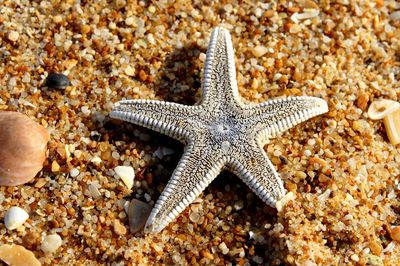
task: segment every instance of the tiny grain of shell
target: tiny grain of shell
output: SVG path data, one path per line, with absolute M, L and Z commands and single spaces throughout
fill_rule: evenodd
M 133 187 L 133 183 L 135 175 L 134 169 L 132 167 L 128 166 L 118 166 L 114 169 L 116 173 L 121 179 L 128 189 L 130 189 Z
M 19 207 L 11 207 L 6 213 L 4 219 L 4 223 L 5 225 L 8 230 L 13 230 L 24 224 L 23 223 L 29 218 L 29 217 L 28 213 L 23 209 Z
M 0 142 L 2 146 L 0 150 L 0 186 L 14 186 L 23 184 L 28 182 L 34 178 L 38 172 L 42 169 L 44 161 L 46 157 L 47 143 L 50 137 L 46 129 L 25 115 L 17 112 L 0 111 Z

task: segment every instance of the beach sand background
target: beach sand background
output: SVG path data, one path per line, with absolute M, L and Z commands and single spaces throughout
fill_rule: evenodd
M 48 129 L 51 138 L 45 167 L 31 183 L 14 187 L 0 187 L 0 221 L 10 206 L 18 206 L 30 213 L 30 218 L 18 230 L 10 231 L 0 222 L 0 243 L 19 244 L 32 251 L 43 265 L 228 265 L 395 265 L 400 259 L 399 198 L 400 152 L 388 141 L 382 121 L 371 121 L 365 113 L 371 102 L 381 98 L 398 100 L 400 91 L 400 3 L 395 1 L 331 1 L 327 0 L 275 1 L 264 3 L 253 1 L 169 1 L 52 1 L 2 0 L 0 8 L 0 109 L 24 113 Z M 151 205 L 156 201 L 181 156 L 183 147 L 178 143 L 147 129 L 109 119 L 108 114 L 116 101 L 123 99 L 157 99 L 193 105 L 200 97 L 202 70 L 211 30 L 219 24 L 231 31 L 236 58 L 237 77 L 240 94 L 244 99 L 255 103 L 279 96 L 305 95 L 321 97 L 329 103 L 329 112 L 301 124 L 270 141 L 265 148 L 289 191 L 296 197 L 280 211 L 268 207 L 235 176 L 228 173 L 222 173 L 180 217 L 159 234 L 148 236 L 129 233 L 129 225 L 123 206 L 128 199 L 137 198 Z M 129 191 L 115 175 L 114 168 L 120 165 L 131 165 L 136 171 L 135 185 Z M 43 87 L 46 76 L 53 72 L 63 72 L 73 84 L 64 90 Z M 44 253 L 40 248 L 45 236 L 55 233 L 61 236 L 63 244 L 55 253 Z M 97 188 L 100 196 L 93 194 L 93 187 Z M 159 150 L 173 154 L 161 156 Z

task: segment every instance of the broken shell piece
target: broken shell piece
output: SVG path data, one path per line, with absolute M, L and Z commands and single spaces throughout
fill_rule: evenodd
M 62 240 L 60 236 L 57 234 L 50 234 L 52 235 L 47 235 L 44 239 L 41 245 L 41 250 L 46 253 L 52 253 L 56 251 L 62 244 Z
M 13 230 L 17 228 L 23 224 L 29 217 L 28 213 L 23 209 L 19 207 L 11 207 L 6 213 L 4 219 L 4 223 L 7 229 L 9 230 Z
M 128 189 L 130 189 L 133 187 L 133 183 L 135 175 L 134 170 L 132 167 L 128 166 L 118 166 L 114 169 L 116 173 L 121 179 Z
M 392 100 L 379 100 L 381 101 L 376 101 L 371 104 L 368 110 L 368 115 L 371 119 L 376 120 L 384 118 L 383 120 L 389 141 L 394 145 L 400 143 L 400 103 Z
M 284 208 L 288 202 L 294 200 L 296 197 L 294 193 L 292 192 L 290 192 L 288 193 L 278 201 L 276 203 L 276 208 L 278 212 L 281 212 Z
M 39 261 L 31 251 L 26 249 L 22 246 L 18 245 L 10 245 L 7 244 L 0 246 L 0 260 L 4 262 L 9 265 L 21 265 L 40 266 L 41 264 Z

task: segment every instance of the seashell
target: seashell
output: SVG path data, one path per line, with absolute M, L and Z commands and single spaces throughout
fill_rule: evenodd
M 370 106 L 368 110 L 368 115 L 371 119 L 376 120 L 383 118 L 383 120 L 388 138 L 391 144 L 395 145 L 400 143 L 400 103 L 392 100 L 380 100 L 378 101 L 374 101 Z
M 114 170 L 116 173 L 121 179 L 128 189 L 130 189 L 133 187 L 133 183 L 135 175 L 134 169 L 132 167 L 128 166 L 116 166 Z
M 49 134 L 45 128 L 35 122 L 25 115 L 17 112 L 0 111 L 0 142 L 2 146 L 0 150 L 0 185 L 9 186 L 14 186 L 26 183 L 34 178 L 38 172 L 42 169 L 44 161 L 46 157 L 47 143 L 50 137 Z
M 19 207 L 11 207 L 6 213 L 4 219 L 4 223 L 7 229 L 9 230 L 13 230 L 21 226 L 29 217 L 28 213 L 23 209 Z
M 62 244 L 62 240 L 60 236 L 57 234 L 50 234 L 52 235 L 47 235 L 44 239 L 41 245 L 41 250 L 46 253 L 52 253 L 56 251 Z
M 40 266 L 41 264 L 32 251 L 28 250 L 24 247 L 19 245 L 10 245 L 6 244 L 1 246 L 0 247 L 0 260 L 4 262 L 9 265 L 21 265 Z

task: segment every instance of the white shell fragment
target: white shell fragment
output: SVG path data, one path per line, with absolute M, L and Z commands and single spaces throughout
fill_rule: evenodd
M 376 120 L 384 118 L 383 120 L 388 138 L 391 144 L 396 145 L 400 143 L 400 103 L 392 100 L 388 100 L 384 100 L 374 101 L 370 106 L 368 110 L 368 115 L 371 119 Z
M 62 240 L 60 236 L 57 234 L 50 234 L 52 235 L 47 235 L 44 239 L 41 245 L 41 250 L 46 253 L 52 253 L 56 251 L 62 244 Z
M 278 201 L 276 203 L 276 208 L 278 212 L 282 211 L 288 202 L 294 200 L 296 197 L 294 193 L 292 192 L 290 192 L 288 193 Z
M 121 179 L 128 189 L 130 189 L 133 187 L 133 183 L 135 175 L 134 169 L 132 167 L 128 166 L 117 166 L 114 170 L 116 173 Z
M 24 224 L 23 223 L 29 218 L 29 217 L 28 213 L 23 209 L 19 207 L 11 207 L 6 213 L 4 218 L 4 222 L 7 229 L 9 230 L 13 230 Z
M 384 117 L 400 108 L 400 103 L 396 102 L 396 101 L 384 99 L 385 100 L 380 100 L 372 102 L 368 110 L 368 115 L 370 119 L 374 120 L 378 120 L 384 118 Z

